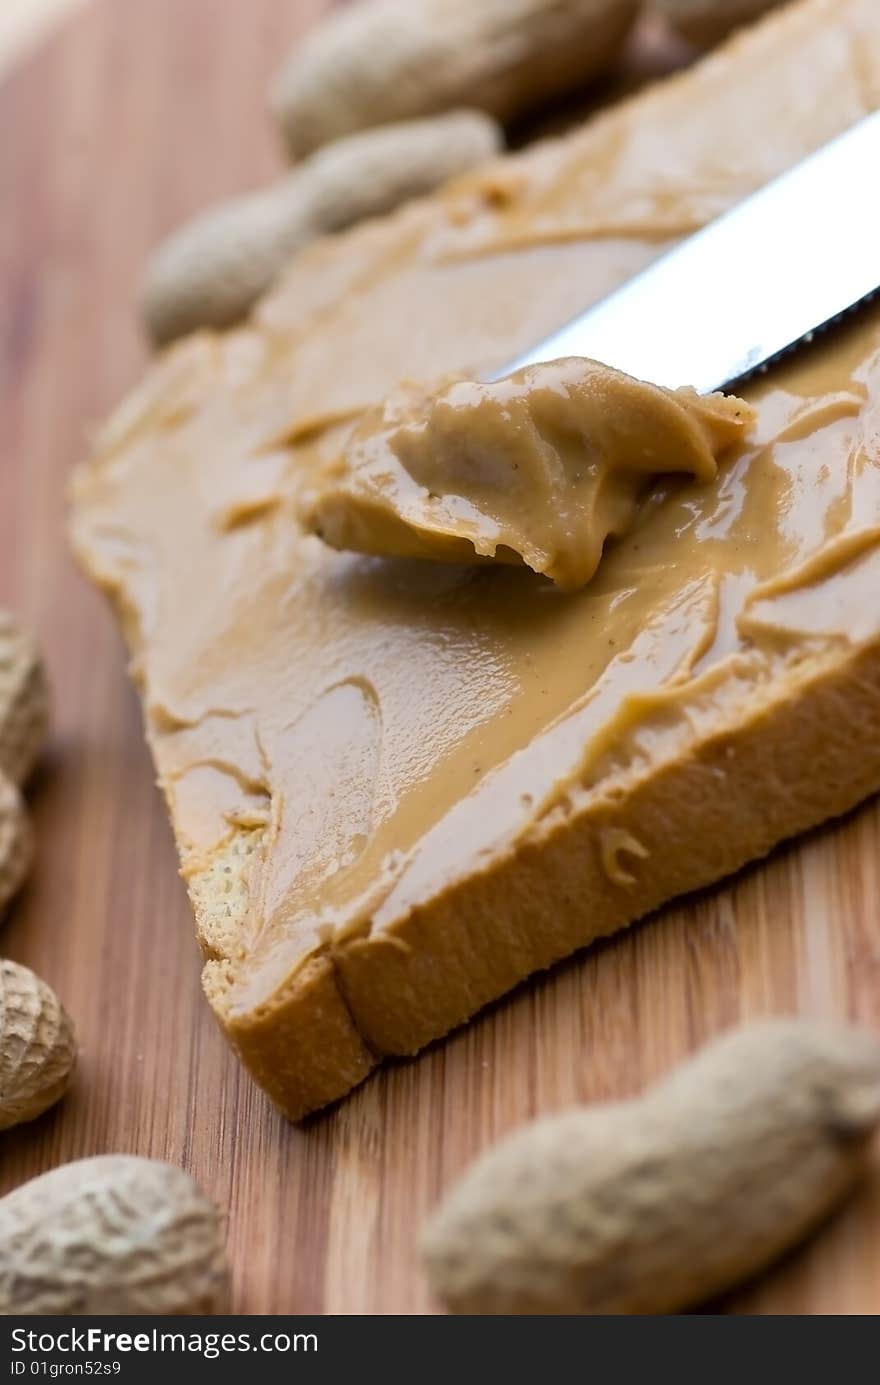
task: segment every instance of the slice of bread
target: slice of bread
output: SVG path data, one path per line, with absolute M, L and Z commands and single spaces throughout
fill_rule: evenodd
M 671 485 L 652 500 L 637 531 L 611 548 L 585 591 L 564 597 L 527 572 L 461 570 L 335 554 L 298 532 L 293 516 L 303 484 L 342 443 L 358 415 L 399 381 L 498 366 L 699 226 L 880 104 L 880 14 L 872 0 L 803 0 L 741 36 L 691 71 L 601 116 L 571 136 L 499 162 L 424 202 L 307 250 L 247 326 L 225 335 L 198 334 L 168 352 L 110 422 L 74 485 L 73 541 L 84 567 L 111 594 L 123 625 L 206 959 L 204 989 L 229 1038 L 262 1087 L 294 1119 L 346 1093 L 385 1055 L 415 1052 L 527 976 L 682 893 L 708 884 L 880 788 L 880 311 L 874 309 L 749 390 L 758 430 L 709 487 Z

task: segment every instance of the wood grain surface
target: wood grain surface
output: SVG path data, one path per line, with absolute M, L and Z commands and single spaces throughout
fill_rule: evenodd
M 689 900 L 522 989 L 420 1059 L 387 1067 L 339 1107 L 299 1128 L 288 1126 L 238 1067 L 202 999 L 191 918 L 141 732 L 138 705 L 124 674 L 124 654 L 109 612 L 73 569 L 64 541 L 65 483 L 95 424 L 139 374 L 145 359 L 130 304 L 139 266 L 155 238 L 209 199 L 257 183 L 280 164 L 265 101 L 267 80 L 295 35 L 329 6 L 318 0 L 95 0 L 0 87 L 0 598 L 33 625 L 48 652 L 55 699 L 54 744 L 30 796 L 41 845 L 35 875 L 3 928 L 3 953 L 34 967 L 55 986 L 76 1020 L 83 1050 L 76 1088 L 53 1114 L 1 1138 L 0 1192 L 65 1160 L 104 1151 L 132 1151 L 182 1164 L 226 1207 L 239 1312 L 418 1313 L 434 1310 L 417 1267 L 414 1234 L 428 1207 L 474 1154 L 517 1123 L 565 1104 L 631 1094 L 709 1036 L 738 1019 L 776 1011 L 844 1017 L 880 1028 L 880 819 L 876 802 L 699 898 Z M 739 1313 L 871 1313 L 880 1311 L 880 1175 L 804 1250 L 723 1306 Z

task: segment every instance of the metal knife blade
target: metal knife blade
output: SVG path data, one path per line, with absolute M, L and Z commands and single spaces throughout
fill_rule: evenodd
M 733 385 L 880 289 L 880 111 L 871 115 L 674 248 L 626 284 L 493 375 L 493 379 L 527 365 L 574 355 L 591 357 L 653 383 L 673 387 L 693 385 L 702 393 Z

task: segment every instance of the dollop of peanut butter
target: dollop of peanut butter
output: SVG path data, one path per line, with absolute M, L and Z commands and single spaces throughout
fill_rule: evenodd
M 373 554 L 460 562 L 489 561 L 524 564 L 567 590 L 579 589 L 595 575 L 607 540 L 631 531 L 650 486 L 662 475 L 683 474 L 705 484 L 715 479 L 720 454 L 741 439 L 755 417 L 750 406 L 736 397 L 654 386 L 592 360 L 572 357 L 530 366 L 489 384 L 453 377 L 434 390 L 406 384 L 364 416 L 341 455 L 332 461 L 303 499 L 300 512 L 303 525 L 333 547 Z

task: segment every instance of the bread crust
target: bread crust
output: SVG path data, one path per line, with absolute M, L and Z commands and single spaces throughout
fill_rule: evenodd
M 265 1004 L 243 1015 L 231 1012 L 228 1002 L 229 973 L 227 964 L 209 959 L 203 971 L 203 987 L 227 1038 L 257 1082 L 290 1119 L 297 1120 L 345 1095 L 368 1075 L 377 1061 L 363 1042 L 339 986 L 337 973 L 330 956 L 322 955 L 310 958 Z
M 795 835 L 851 809 L 880 787 L 880 640 L 859 648 L 832 648 L 822 659 L 804 666 L 798 685 L 771 683 L 739 714 L 693 740 L 687 754 L 649 768 L 622 798 L 605 784 L 577 811 L 411 911 L 388 928 L 346 942 L 309 961 L 257 1012 L 237 1018 L 228 1013 L 216 962 L 205 966 L 205 990 L 232 1044 L 251 1073 L 292 1121 L 340 1097 L 363 1079 L 382 1056 L 411 1054 L 459 1025 L 526 978 L 602 937 L 617 932 L 670 900 L 716 882 Z M 633 865 L 634 884 L 621 886 L 610 879 L 602 861 L 601 832 L 621 826 L 647 848 L 650 870 Z

